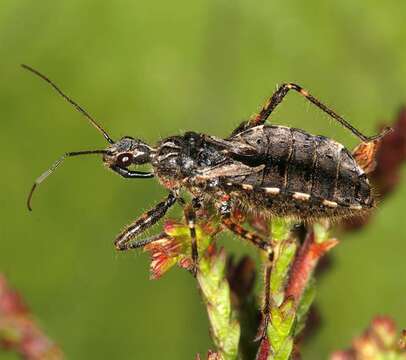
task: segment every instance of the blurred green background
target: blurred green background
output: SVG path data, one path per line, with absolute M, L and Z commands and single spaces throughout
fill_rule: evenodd
M 115 253 L 111 242 L 122 227 L 162 198 L 165 192 L 156 181 L 127 181 L 104 169 L 98 156 L 68 160 L 39 190 L 34 198 L 34 213 L 28 213 L 25 204 L 27 193 L 34 179 L 64 152 L 105 147 L 104 139 L 45 84 L 19 67 L 22 62 L 32 65 L 45 73 L 88 109 L 116 139 L 123 135 L 140 137 L 153 143 L 162 137 L 190 130 L 225 136 L 242 120 L 253 113 L 281 82 L 290 81 L 300 83 L 368 134 L 375 134 L 377 121 L 394 119 L 401 105 L 406 103 L 406 2 L 401 0 L 279 1 L 204 0 L 142 1 L 40 1 L 2 0 L 0 12 L 0 112 L 1 116 L 0 269 L 24 295 L 44 330 L 58 342 L 70 359 L 193 359 L 197 352 L 204 353 L 211 347 L 205 310 L 192 277 L 184 271 L 174 269 L 160 281 L 148 281 L 148 255 L 140 253 Z M 334 267 L 319 280 L 317 301 L 322 318 L 322 326 L 304 349 L 304 359 L 324 359 L 332 350 L 349 345 L 350 339 L 361 331 L 375 314 L 390 314 L 401 326 L 406 327 L 406 231 L 404 227 L 406 186 L 402 185 L 381 206 L 373 221 L 364 231 L 347 236 L 332 253 Z M 356 140 L 297 95 L 291 94 L 274 116 L 274 122 L 333 137 L 352 148 Z M 222 243 L 236 254 L 256 252 L 231 237 Z M 0 353 L 0 359 L 15 359 L 16 355 Z M 173 218 L 179 215 L 178 209 L 170 213 Z

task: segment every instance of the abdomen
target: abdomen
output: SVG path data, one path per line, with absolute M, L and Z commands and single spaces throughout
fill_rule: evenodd
M 344 216 L 370 209 L 374 203 L 368 179 L 347 149 L 337 142 L 322 136 L 314 136 L 301 130 L 279 126 L 258 126 L 235 136 L 229 140 L 236 141 L 241 141 L 255 147 L 258 153 L 258 160 L 265 165 L 264 169 L 258 173 L 232 180 L 245 187 L 239 196 L 257 208 L 265 208 L 275 215 L 292 215 L 303 218 L 310 218 Z

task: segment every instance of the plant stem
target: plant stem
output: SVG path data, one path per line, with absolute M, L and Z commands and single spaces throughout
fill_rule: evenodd
M 220 359 L 231 360 L 238 358 L 238 349 L 240 334 L 240 326 L 235 313 L 231 308 L 230 289 L 229 285 L 226 279 L 225 269 L 226 265 L 226 256 L 224 250 L 202 256 L 199 263 L 199 270 L 197 275 L 197 279 L 199 284 L 204 302 L 206 305 L 211 328 L 211 333 L 213 341 L 216 346 Z

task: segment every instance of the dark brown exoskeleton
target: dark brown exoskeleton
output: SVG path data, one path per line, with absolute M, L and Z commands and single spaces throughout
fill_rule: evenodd
M 245 212 L 261 213 L 265 217 L 286 216 L 308 221 L 324 218 L 336 218 L 358 215 L 374 207 L 375 201 L 366 174 L 373 169 L 374 154 L 379 141 L 390 129 L 386 129 L 378 136 L 366 137 L 342 118 L 296 84 L 284 84 L 275 92 L 260 112 L 241 124 L 227 139 L 191 132 L 163 139 L 155 146 L 151 146 L 140 140 L 128 136 L 114 142 L 109 136 L 84 109 L 64 94 L 54 83 L 34 69 L 24 65 L 22 66 L 51 84 L 57 92 L 78 109 L 104 136 L 110 144 L 107 149 L 67 153 L 48 170 L 36 180 L 28 199 L 28 208 L 34 189 L 67 157 L 88 154 L 102 154 L 106 166 L 125 178 L 157 178 L 160 183 L 169 190 L 168 196 L 151 210 L 145 213 L 122 231 L 115 240 L 115 249 L 124 250 L 142 247 L 158 238 L 156 236 L 137 241 L 138 236 L 164 216 L 168 209 L 177 202 L 185 205 L 180 192 L 185 191 L 192 195 L 192 204 L 184 207 L 192 241 L 192 259 L 196 266 L 198 258 L 195 227 L 195 212 L 198 207 L 211 207 L 216 209 L 223 225 L 230 230 L 266 252 L 271 253 L 270 243 L 259 235 L 245 230 L 232 215 L 237 208 Z M 301 130 L 280 126 L 263 125 L 272 112 L 290 90 L 294 90 L 332 117 L 363 141 L 352 155 L 343 145 L 325 137 L 311 135 Z M 150 163 L 152 170 L 146 173 L 133 170 L 129 167 Z

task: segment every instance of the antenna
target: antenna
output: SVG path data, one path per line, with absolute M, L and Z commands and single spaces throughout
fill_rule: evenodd
M 36 75 L 51 85 L 64 99 L 76 108 L 76 110 L 86 117 L 95 128 L 102 133 L 106 140 L 111 144 L 115 143 L 114 142 L 107 133 L 96 121 L 88 112 L 77 103 L 65 94 L 64 94 L 60 88 L 47 77 L 35 69 L 27 65 L 23 64 L 21 66 L 25 69 Z
M 42 183 L 47 177 L 53 173 L 56 169 L 66 158 L 76 156 L 91 154 L 105 154 L 109 152 L 106 150 L 87 150 L 89 151 L 68 152 L 66 153 L 52 164 L 52 166 L 48 169 L 36 179 L 29 193 L 27 200 L 27 206 L 30 212 L 31 210 L 32 212 L 31 202 L 33 194 L 38 185 Z

